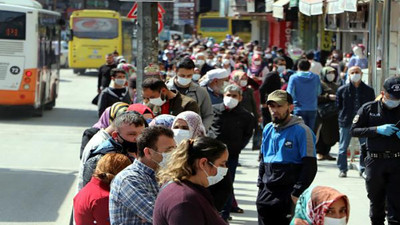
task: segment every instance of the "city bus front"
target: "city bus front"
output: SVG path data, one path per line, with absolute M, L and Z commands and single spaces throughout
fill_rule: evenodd
M 68 58 L 70 67 L 76 70 L 83 70 L 87 68 L 98 68 L 106 62 L 104 56 L 109 53 L 113 53 L 115 51 L 121 53 L 122 49 L 121 20 L 120 18 L 108 18 L 76 16 L 72 15 L 70 20 L 72 39 L 69 43 L 69 56 Z

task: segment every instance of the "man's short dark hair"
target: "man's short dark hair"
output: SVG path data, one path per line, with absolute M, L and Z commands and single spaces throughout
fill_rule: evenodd
M 143 157 L 144 155 L 144 149 L 147 147 L 152 149 L 156 151 L 158 151 L 156 144 L 160 136 L 165 136 L 170 138 L 174 138 L 174 134 L 172 130 L 164 126 L 151 126 L 153 127 L 148 127 L 144 129 L 137 139 L 138 152 L 137 150 L 137 152 L 139 157 Z
M 194 65 L 193 59 L 192 61 L 189 57 L 185 57 L 183 58 L 177 63 L 176 70 L 182 69 L 186 69 L 190 70 L 195 68 L 195 63 Z
M 149 89 L 153 91 L 159 91 L 163 88 L 167 88 L 166 84 L 161 80 L 157 78 L 148 78 L 143 81 L 142 86 L 143 89 Z
M 116 73 L 121 73 L 125 75 L 126 74 L 125 70 L 116 68 L 115 68 L 111 70 L 110 74 L 113 78 L 114 77 L 118 74 Z
M 114 121 L 114 125 L 117 130 L 123 126 L 124 125 L 133 125 L 137 127 L 142 126 L 148 127 L 146 126 L 148 126 L 146 121 L 144 117 L 140 113 L 133 111 L 127 111 L 118 116 L 117 117 Z
M 310 62 L 306 59 L 300 59 L 298 65 L 298 69 L 301 71 L 309 71 L 309 70 L 311 66 Z
M 315 56 L 314 51 L 312 50 L 308 51 L 306 54 L 306 58 L 309 60 L 313 60 Z
M 287 63 L 285 59 L 286 58 L 281 57 L 277 57 L 275 58 L 274 58 L 273 62 L 276 66 L 279 62 L 280 61 L 285 61 Z

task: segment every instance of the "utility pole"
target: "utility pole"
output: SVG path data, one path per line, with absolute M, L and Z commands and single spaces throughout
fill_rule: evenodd
M 136 82 L 137 98 L 137 102 L 142 102 L 142 88 L 141 86 L 144 79 L 146 79 L 144 72 L 144 68 L 150 64 L 157 65 L 158 59 L 158 2 L 138 2 L 137 14 L 138 24 L 137 23 L 138 30 L 138 34 L 137 47 L 138 51 L 137 62 L 137 78 Z

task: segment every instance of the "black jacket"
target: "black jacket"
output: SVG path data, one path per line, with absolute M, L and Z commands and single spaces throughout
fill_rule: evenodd
M 118 66 L 114 64 L 110 65 L 104 64 L 98 70 L 98 83 L 97 88 L 103 88 L 109 87 L 109 85 L 111 81 L 111 70 L 117 67 Z
M 122 94 L 122 96 L 118 96 L 118 95 L 114 93 L 112 88 L 108 87 L 108 88 L 103 89 L 99 96 L 98 105 L 98 116 L 100 117 L 107 107 L 112 106 L 114 103 L 119 102 L 124 102 L 129 104 L 131 103 L 131 99 L 130 97 L 128 88 L 124 88 L 126 89 L 125 93 Z
M 213 69 L 215 69 L 206 63 L 202 66 L 202 67 L 200 71 L 201 76 L 203 76 L 209 71 Z
M 353 121 L 351 129 L 352 136 L 357 137 L 367 137 L 367 150 L 371 152 L 384 152 L 388 151 L 393 152 L 400 152 L 400 140 L 395 133 L 391 136 L 385 136 L 377 133 L 377 126 L 388 124 L 396 124 L 400 119 L 400 106 L 393 109 L 389 109 L 380 101 L 374 101 L 365 104 L 360 108 L 356 116 Z
M 268 96 L 272 92 L 281 88 L 281 82 L 279 74 L 277 71 L 271 71 L 273 72 L 269 72 L 264 78 L 263 76 L 263 81 L 259 89 L 260 93 L 260 100 L 261 104 L 265 104 Z
M 250 139 L 255 125 L 254 118 L 251 113 L 244 109 L 240 104 L 232 110 L 227 110 L 223 103 L 219 104 L 213 105 L 214 117 L 213 123 L 210 129 L 210 136 L 215 138 L 221 141 L 227 145 L 230 157 L 237 157 L 240 153 L 242 149 L 246 146 Z
M 336 94 L 337 98 L 336 102 L 338 107 L 339 113 L 338 121 L 340 127 L 347 127 L 351 126 L 353 119 L 359 109 L 354 106 L 356 89 L 354 85 L 350 82 L 349 84 L 344 85 L 339 88 Z M 359 94 L 360 108 L 364 104 L 375 99 L 375 94 L 373 89 L 369 86 L 362 82 L 361 82 L 359 87 Z

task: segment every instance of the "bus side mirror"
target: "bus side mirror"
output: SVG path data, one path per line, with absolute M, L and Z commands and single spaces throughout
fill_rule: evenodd
M 74 30 L 70 29 L 70 41 L 72 41 L 74 36 L 73 31 Z

